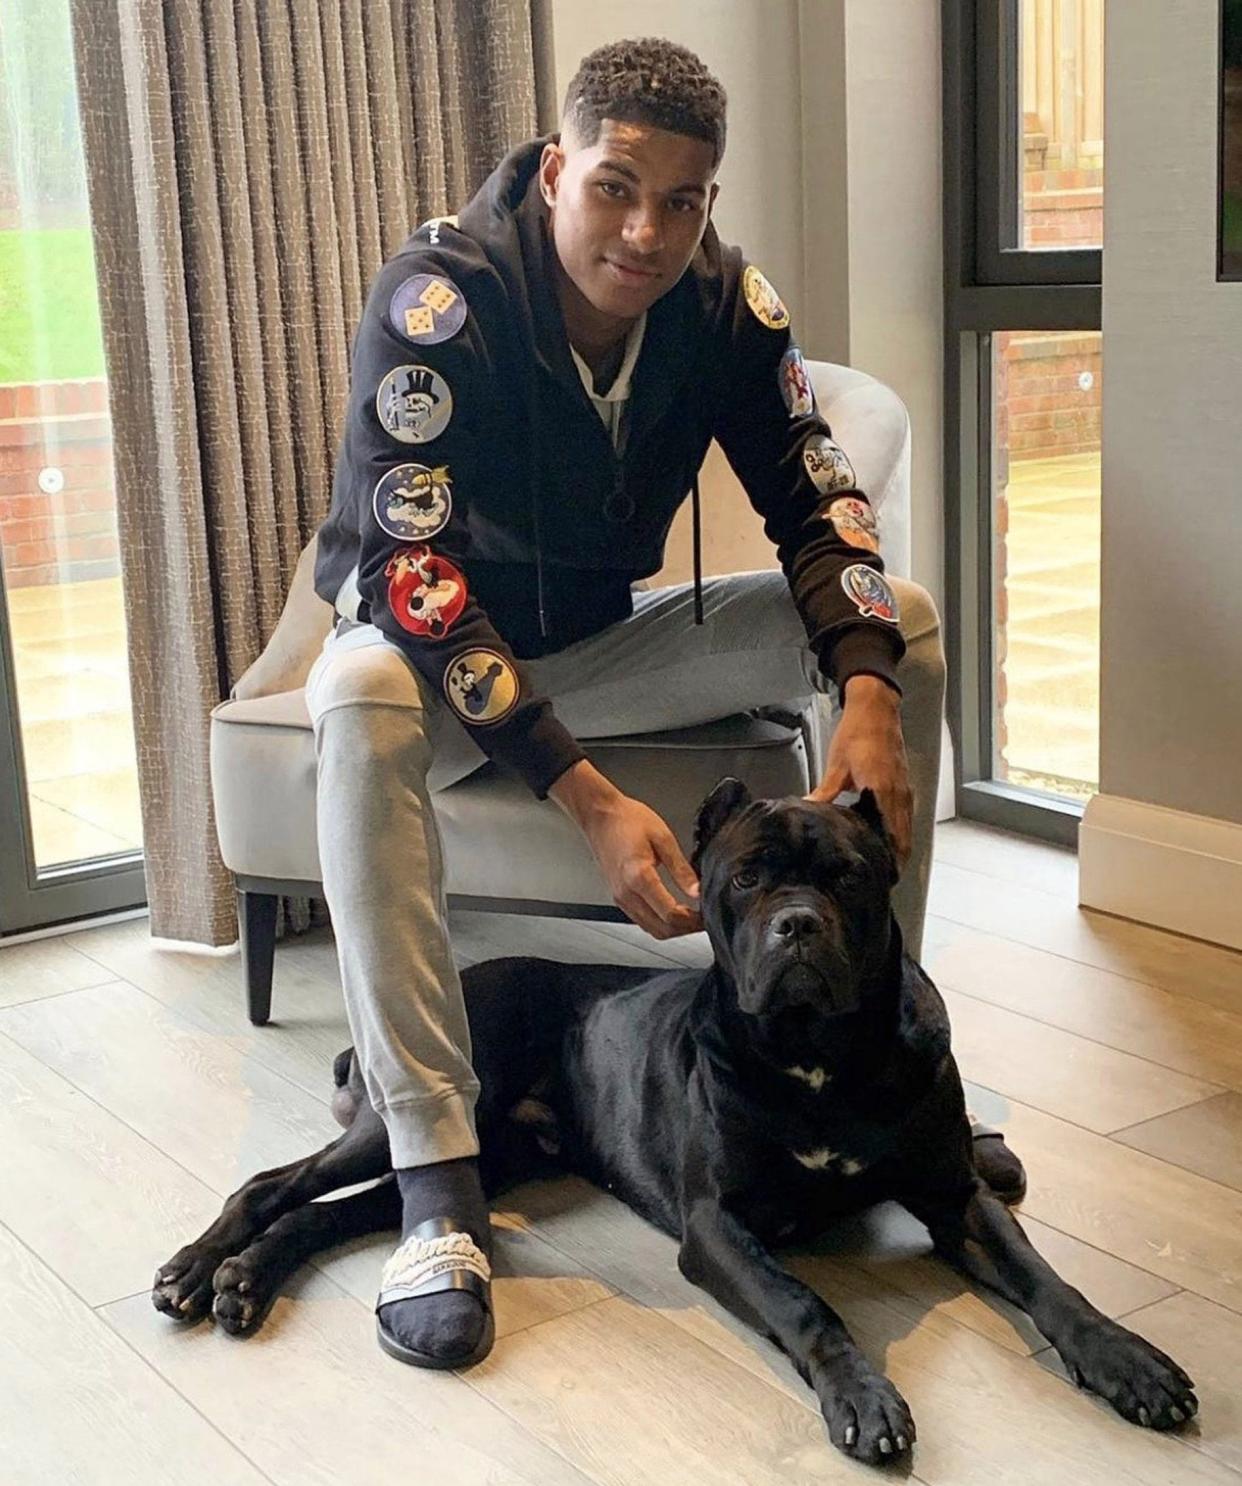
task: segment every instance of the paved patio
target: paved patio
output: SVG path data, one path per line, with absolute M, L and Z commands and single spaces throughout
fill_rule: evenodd
M 1010 466 L 1007 562 L 1009 613 L 1004 669 L 1009 697 L 1004 713 L 1009 735 L 998 771 L 1014 783 L 1085 801 L 1097 790 L 1099 775 L 1100 456 L 1098 452 L 1050 459 L 1013 461 Z
M 142 843 L 120 578 L 14 589 L 8 596 L 22 737 L 29 792 L 36 862 L 40 868 L 140 849 Z

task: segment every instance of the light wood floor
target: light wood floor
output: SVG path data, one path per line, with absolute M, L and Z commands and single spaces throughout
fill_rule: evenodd
M 328 939 L 293 940 L 278 951 L 274 1025 L 254 1030 L 244 1019 L 238 958 L 153 951 L 141 920 L 0 950 L 0 1481 L 16 1483 L 261 1483 L 614 1486 L 845 1481 L 867 1474 L 830 1448 L 812 1396 L 781 1358 L 679 1277 L 673 1245 L 606 1195 L 570 1180 L 527 1187 L 502 1201 L 496 1305 L 500 1339 L 487 1363 L 462 1375 L 421 1373 L 385 1358 L 375 1344 L 371 1308 L 391 1235 L 328 1254 L 294 1279 L 258 1336 L 239 1342 L 205 1323 L 184 1331 L 152 1309 L 147 1292 L 155 1267 L 215 1217 L 223 1197 L 256 1170 L 298 1157 L 332 1137 L 330 1058 L 349 1040 Z M 1070 1386 L 1028 1322 L 926 1258 L 926 1232 L 896 1209 L 876 1209 L 792 1265 L 828 1297 L 910 1401 L 919 1429 L 911 1479 L 933 1486 L 1239 1482 L 1242 1457 L 1242 956 L 1076 910 L 1072 856 L 955 823 L 940 830 L 926 961 L 949 1001 L 959 1058 L 979 1115 L 1003 1124 L 1028 1165 L 1031 1187 L 1022 1217 L 1037 1245 L 1079 1289 L 1178 1358 L 1198 1382 L 1201 1416 L 1178 1438 L 1137 1430 Z M 627 929 L 461 915 L 454 924 L 463 962 L 518 951 L 588 961 L 705 963 L 702 941 L 658 945 Z

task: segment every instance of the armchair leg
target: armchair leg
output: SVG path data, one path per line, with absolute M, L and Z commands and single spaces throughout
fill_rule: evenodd
M 244 967 L 244 975 L 249 1019 L 257 1027 L 269 1021 L 275 947 L 275 936 L 278 896 L 238 889 L 239 938 Z

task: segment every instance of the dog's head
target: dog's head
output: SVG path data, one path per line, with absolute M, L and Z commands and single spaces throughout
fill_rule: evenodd
M 741 782 L 726 778 L 706 798 L 697 817 L 693 863 L 699 875 L 703 918 L 718 964 L 734 986 L 739 1011 L 758 1020 L 766 1032 L 786 1043 L 814 1035 L 826 1021 L 857 1011 L 888 965 L 892 927 L 890 891 L 897 878 L 896 857 L 876 801 L 869 790 L 850 808 L 812 802 L 798 797 L 754 800 Z

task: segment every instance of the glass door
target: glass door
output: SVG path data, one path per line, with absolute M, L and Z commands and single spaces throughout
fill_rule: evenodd
M 0 934 L 140 904 L 144 899 L 141 832 L 116 521 L 107 389 L 74 77 L 68 0 L 5 0 L 0 9 Z

